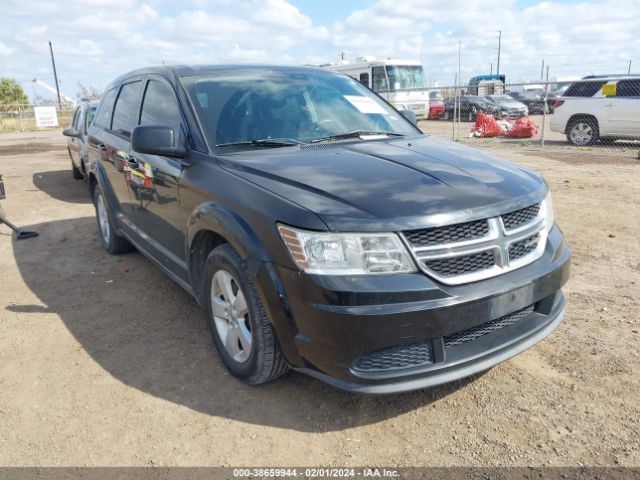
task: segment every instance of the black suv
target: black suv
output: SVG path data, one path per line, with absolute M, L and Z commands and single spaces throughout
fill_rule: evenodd
M 447 382 L 485 370 L 539 342 L 559 324 L 565 304 L 560 289 L 568 278 L 570 251 L 554 221 L 548 187 L 538 174 L 468 147 L 426 135 L 374 93 L 351 78 L 315 68 L 257 66 L 153 67 L 123 75 L 108 86 L 89 132 L 90 180 L 103 247 L 112 255 L 138 248 L 206 308 L 213 340 L 229 372 L 251 384 L 263 383 L 294 368 L 347 390 L 374 393 L 412 390 Z
M 463 95 L 456 106 L 456 98 L 447 98 L 444 102 L 444 112 L 442 118 L 445 120 L 452 120 L 459 115 L 461 121 L 475 122 L 477 117 L 477 113 L 499 117 L 499 109 L 497 105 L 485 97 L 473 95 Z

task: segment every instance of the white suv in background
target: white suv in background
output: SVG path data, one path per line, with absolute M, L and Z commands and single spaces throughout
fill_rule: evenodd
M 550 121 L 551 131 L 565 133 L 568 141 L 575 145 L 591 145 L 600 140 L 607 141 L 614 141 L 620 139 L 629 139 L 640 140 L 640 76 L 621 75 L 617 77 L 588 77 L 571 85 L 562 96 L 552 100 L 555 111 Z

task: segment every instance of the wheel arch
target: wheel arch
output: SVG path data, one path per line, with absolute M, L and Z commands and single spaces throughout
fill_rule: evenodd
M 200 302 L 202 291 L 201 269 L 203 262 L 211 250 L 221 244 L 228 243 L 234 247 L 243 258 L 247 261 L 251 275 L 255 276 L 262 263 L 270 261 L 269 256 L 258 236 L 247 222 L 239 214 L 223 204 L 212 202 L 208 202 L 200 205 L 193 210 L 188 220 L 186 239 L 186 255 L 191 284 L 196 297 Z
M 592 114 L 581 113 L 573 114 L 567 121 L 565 129 L 565 134 L 568 134 L 571 126 L 576 122 L 582 120 L 589 120 L 594 121 L 597 129 L 600 130 L 600 124 L 597 117 Z
M 186 236 L 186 243 L 189 278 L 193 294 L 200 305 L 204 305 L 204 262 L 211 251 L 219 245 L 230 244 L 247 262 L 249 274 L 253 279 L 267 316 L 276 331 L 276 336 L 285 357 L 290 364 L 299 366 L 303 364 L 295 343 L 295 328 L 288 300 L 282 282 L 270 257 L 259 236 L 241 215 L 225 205 L 213 202 L 207 202 L 196 207 L 190 215 Z

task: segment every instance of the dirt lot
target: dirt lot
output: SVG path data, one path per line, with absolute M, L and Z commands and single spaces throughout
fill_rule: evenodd
M 0 226 L 0 465 L 224 465 L 228 466 L 341 465 L 621 465 L 640 466 L 639 428 L 640 414 L 640 241 L 640 162 L 633 151 L 609 157 L 573 150 L 545 154 L 520 147 L 497 147 L 498 154 L 544 173 L 553 192 L 557 219 L 574 251 L 572 277 L 566 288 L 568 304 L 564 322 L 548 339 L 521 355 L 480 376 L 456 384 L 403 395 L 368 397 L 344 393 L 294 372 L 263 387 L 249 388 L 226 374 L 213 349 L 204 316 L 192 299 L 138 253 L 113 258 L 100 249 L 93 210 L 84 182 L 72 180 L 63 137 L 57 132 L 0 135 L 0 171 L 5 176 L 8 198 L 3 204 L 10 220 L 40 231 L 38 238 L 17 243 L 6 227 Z

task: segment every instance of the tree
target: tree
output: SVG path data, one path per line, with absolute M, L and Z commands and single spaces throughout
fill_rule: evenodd
M 96 100 L 100 98 L 100 94 L 94 86 L 85 87 L 82 83 L 78 83 L 79 89 L 77 96 L 78 100 Z
M 17 105 L 23 106 L 29 104 L 29 101 L 21 86 L 16 80 L 8 78 L 0 78 L 0 111 L 13 111 L 17 109 Z

